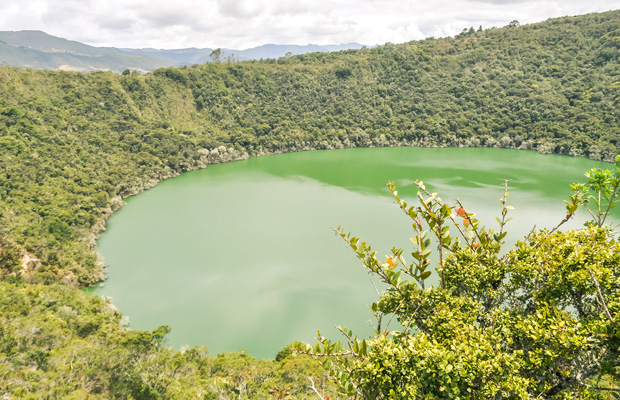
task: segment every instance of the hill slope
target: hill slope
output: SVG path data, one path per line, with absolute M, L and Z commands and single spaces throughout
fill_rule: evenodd
M 148 75 L 86 74 L 0 68 L 2 108 L 0 112 L 2 163 L 0 182 L 4 218 L 0 219 L 18 245 L 31 249 L 45 264 L 73 273 L 83 285 L 101 277 L 92 252 L 95 237 L 111 207 L 118 207 L 119 199 L 135 193 L 167 177 L 211 163 L 254 155 L 319 148 L 401 145 L 430 146 L 481 146 L 516 148 L 610 160 L 618 153 L 620 71 L 619 64 L 620 12 L 559 19 L 528 26 L 489 30 L 468 36 L 332 53 L 315 53 L 259 62 L 215 63 L 177 69 L 159 69 Z

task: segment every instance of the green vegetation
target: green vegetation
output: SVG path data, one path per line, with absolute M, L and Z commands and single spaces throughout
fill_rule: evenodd
M 153 331 L 126 331 L 121 324 L 121 314 L 104 299 L 81 295 L 74 289 L 58 283 L 47 285 L 2 282 L 0 284 L 0 312 L 3 317 L 0 323 L 0 392 L 14 398 L 81 398 L 102 399 L 116 398 L 153 399 L 168 398 L 172 399 L 263 398 L 269 397 L 269 390 L 276 386 L 286 388 L 297 398 L 308 398 L 313 394 L 307 377 L 314 377 L 317 386 L 329 393 L 334 393 L 334 385 L 327 383 L 319 363 L 306 357 L 293 357 L 290 350 L 283 350 L 274 361 L 256 360 L 243 352 L 225 354 L 214 357 L 210 356 L 207 349 L 199 346 L 179 352 L 166 347 L 164 337 L 170 328 L 161 326 Z
M 434 39 L 331 54 L 318 53 L 245 63 L 215 63 L 179 69 L 161 69 L 147 75 L 34 71 L 0 67 L 0 284 L 2 308 L 0 360 L 0 391 L 12 397 L 90 396 L 104 398 L 265 397 L 276 384 L 284 397 L 288 386 L 297 398 L 313 394 L 305 377 L 318 366 L 314 360 L 290 356 L 281 361 L 257 361 L 241 353 L 211 358 L 200 348 L 177 353 L 162 345 L 167 327 L 150 332 L 127 331 L 120 325 L 120 315 L 101 299 L 86 298 L 78 289 L 103 279 L 103 266 L 94 251 L 95 240 L 107 217 L 122 204 L 122 199 L 152 186 L 163 179 L 215 163 L 280 152 L 361 146 L 479 146 L 519 148 L 612 161 L 618 150 L 620 82 L 620 11 L 551 20 L 543 23 L 471 32 L 456 38 Z M 493 358 L 491 343 L 485 353 L 492 362 L 478 374 L 514 367 L 547 375 L 557 355 L 542 355 L 537 370 L 522 357 Z M 585 241 L 608 252 L 585 254 L 603 262 L 614 245 L 606 232 L 593 229 L 594 239 L 575 238 L 576 233 L 554 234 L 555 241 Z M 449 311 L 457 300 L 463 302 L 458 309 L 479 308 L 478 300 L 447 293 L 445 288 L 430 291 L 428 304 Z M 477 338 L 490 341 L 496 338 L 471 325 L 468 312 L 453 320 L 466 330 L 445 340 L 460 340 L 461 347 Z M 567 355 L 584 336 L 558 337 L 547 338 L 568 364 L 579 359 Z M 562 293 L 547 300 L 552 319 L 569 324 L 577 333 L 592 325 L 573 326 L 559 304 Z M 506 287 L 488 289 L 484 280 L 469 282 L 481 297 L 506 296 Z M 600 271 L 601 290 L 614 291 L 615 275 Z M 551 319 L 535 320 L 537 314 L 522 314 L 528 317 L 514 325 L 522 327 Z M 525 376 L 530 388 L 549 394 L 533 377 Z M 465 248 L 452 252 L 466 260 L 476 254 Z M 544 254 L 551 264 L 564 255 L 550 251 Z M 523 381 L 496 382 L 508 391 Z M 500 273 L 481 264 L 471 263 L 485 274 Z M 523 263 L 524 284 L 535 271 Z M 542 300 L 532 294 L 532 307 L 541 311 Z M 449 280 L 448 261 L 440 266 Z M 494 249 L 481 246 L 492 259 Z M 323 388 L 333 397 L 333 388 Z M 316 387 L 322 379 L 317 371 Z
M 510 251 L 502 251 L 509 207 L 507 187 L 502 199 L 498 230 L 486 228 L 462 204 L 448 205 L 418 181 L 418 205 L 410 206 L 399 197 L 393 182 L 388 185 L 399 206 L 412 221 L 414 230 L 412 260 L 409 264 L 403 256 L 403 250 L 394 248 L 383 262 L 366 242 L 338 231 L 370 272 L 379 277 L 388 288 L 372 306 L 377 322 L 375 337 L 369 340 L 355 338 L 352 332 L 341 328 L 347 347 L 322 337 L 316 348 L 299 346 L 302 352 L 323 356 L 324 365 L 350 396 L 377 399 L 450 398 L 602 398 L 610 388 L 600 381 L 620 378 L 620 340 L 617 324 L 620 315 L 620 245 L 603 222 L 608 211 L 614 204 L 620 178 L 620 155 L 612 171 L 591 170 L 588 174 L 590 181 L 581 185 L 566 203 L 566 217 L 552 230 L 533 231 Z M 581 203 L 592 210 L 594 220 L 579 230 L 560 232 L 556 229 L 571 218 Z M 432 274 L 427 269 L 432 246 L 429 236 L 434 237 L 438 254 L 439 286 L 427 288 L 424 281 Z M 395 316 L 401 325 L 389 332 L 389 321 Z

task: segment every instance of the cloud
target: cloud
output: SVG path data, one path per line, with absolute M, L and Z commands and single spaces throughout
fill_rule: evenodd
M 0 3 L 0 26 L 6 30 L 40 29 L 50 34 L 99 46 L 172 48 L 199 47 L 243 49 L 269 43 L 284 44 L 333 44 L 355 42 L 371 45 L 389 42 L 398 43 L 433 36 L 453 36 L 469 26 L 486 28 L 505 25 L 513 19 L 528 23 L 565 15 L 574 15 L 618 8 L 617 0 L 566 0 L 560 1 L 538 0 L 446 0 L 442 2 L 432 2 L 420 0 L 163 0 L 20 0 Z
M 221 0 L 216 3 L 222 15 L 232 17 L 236 19 L 241 18 L 251 18 L 255 16 L 262 8 L 260 6 L 260 2 L 256 2 L 251 0 Z
M 310 13 L 317 13 L 313 6 L 313 2 L 306 0 L 284 0 L 286 1 L 273 2 L 269 2 L 268 7 L 272 14 L 281 15 L 294 15 Z
M 479 2 L 483 3 L 498 4 L 502 4 L 513 5 L 516 3 L 522 3 L 527 1 L 529 0 L 476 0 Z

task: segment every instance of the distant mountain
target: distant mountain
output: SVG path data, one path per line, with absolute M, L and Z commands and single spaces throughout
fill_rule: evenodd
M 267 59 L 275 59 L 286 56 L 288 54 L 293 55 L 304 54 L 314 52 L 329 52 L 353 49 L 360 49 L 365 46 L 355 42 L 338 45 L 317 45 L 313 44 L 305 45 L 282 45 L 268 44 L 244 50 L 221 49 L 220 61 L 226 61 L 229 59 L 237 61 Z M 181 65 L 189 65 L 200 64 L 213 61 L 211 54 L 214 49 L 208 48 L 199 49 L 195 48 L 191 48 L 170 50 L 160 50 L 148 48 L 146 49 L 119 49 L 128 54 L 145 57 L 154 57 Z
M 95 47 L 72 41 L 52 36 L 40 31 L 28 31 L 8 32 L 0 32 L 0 65 L 5 65 L 36 69 L 71 70 L 86 72 L 90 71 L 105 70 L 120 72 L 128 68 L 138 70 L 142 72 L 172 65 L 168 61 L 153 57 L 146 57 L 125 52 L 115 48 Z
M 135 49 L 91 46 L 78 42 L 56 37 L 41 31 L 0 31 L 0 65 L 37 69 L 70 70 L 85 72 L 104 70 L 120 72 L 126 69 L 146 72 L 159 68 L 198 64 L 213 61 L 211 57 L 212 48 L 192 48 L 167 50 L 149 49 Z M 275 58 L 312 52 L 328 52 L 362 48 L 362 44 L 354 43 L 322 46 L 316 45 L 279 45 L 269 44 L 245 50 L 221 49 L 220 60 L 224 61 L 229 60 L 241 61 L 245 60 Z

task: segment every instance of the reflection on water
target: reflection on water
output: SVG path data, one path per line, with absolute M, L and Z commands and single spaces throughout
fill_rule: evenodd
M 580 180 L 587 169 L 601 165 L 588 160 L 509 150 L 470 149 L 374 148 L 308 152 L 256 158 L 245 161 L 212 166 L 167 181 L 129 200 L 127 205 L 112 216 L 97 246 L 108 264 L 108 282 L 95 293 L 112 297 L 119 309 L 130 318 L 132 328 L 152 330 L 161 324 L 171 325 L 170 344 L 176 347 L 203 344 L 215 353 L 245 349 L 253 356 L 271 359 L 285 345 L 295 340 L 312 341 L 318 330 L 331 337 L 339 336 L 333 325 L 343 325 L 353 329 L 362 336 L 371 334 L 369 305 L 376 297 L 374 286 L 354 255 L 330 230 L 338 225 L 371 243 L 380 255 L 387 254 L 393 245 L 409 249 L 411 232 L 410 223 L 397 207 L 385 185 L 389 179 L 397 183 L 400 196 L 413 203 L 416 191 L 414 179 L 424 180 L 430 191 L 438 191 L 446 202 L 458 198 L 484 221 L 492 225 L 499 210 L 503 179 L 511 179 L 509 203 L 516 207 L 509 228 L 514 242 L 536 224 L 540 227 L 555 225 L 564 215 L 563 200 L 569 193 L 568 183 Z

